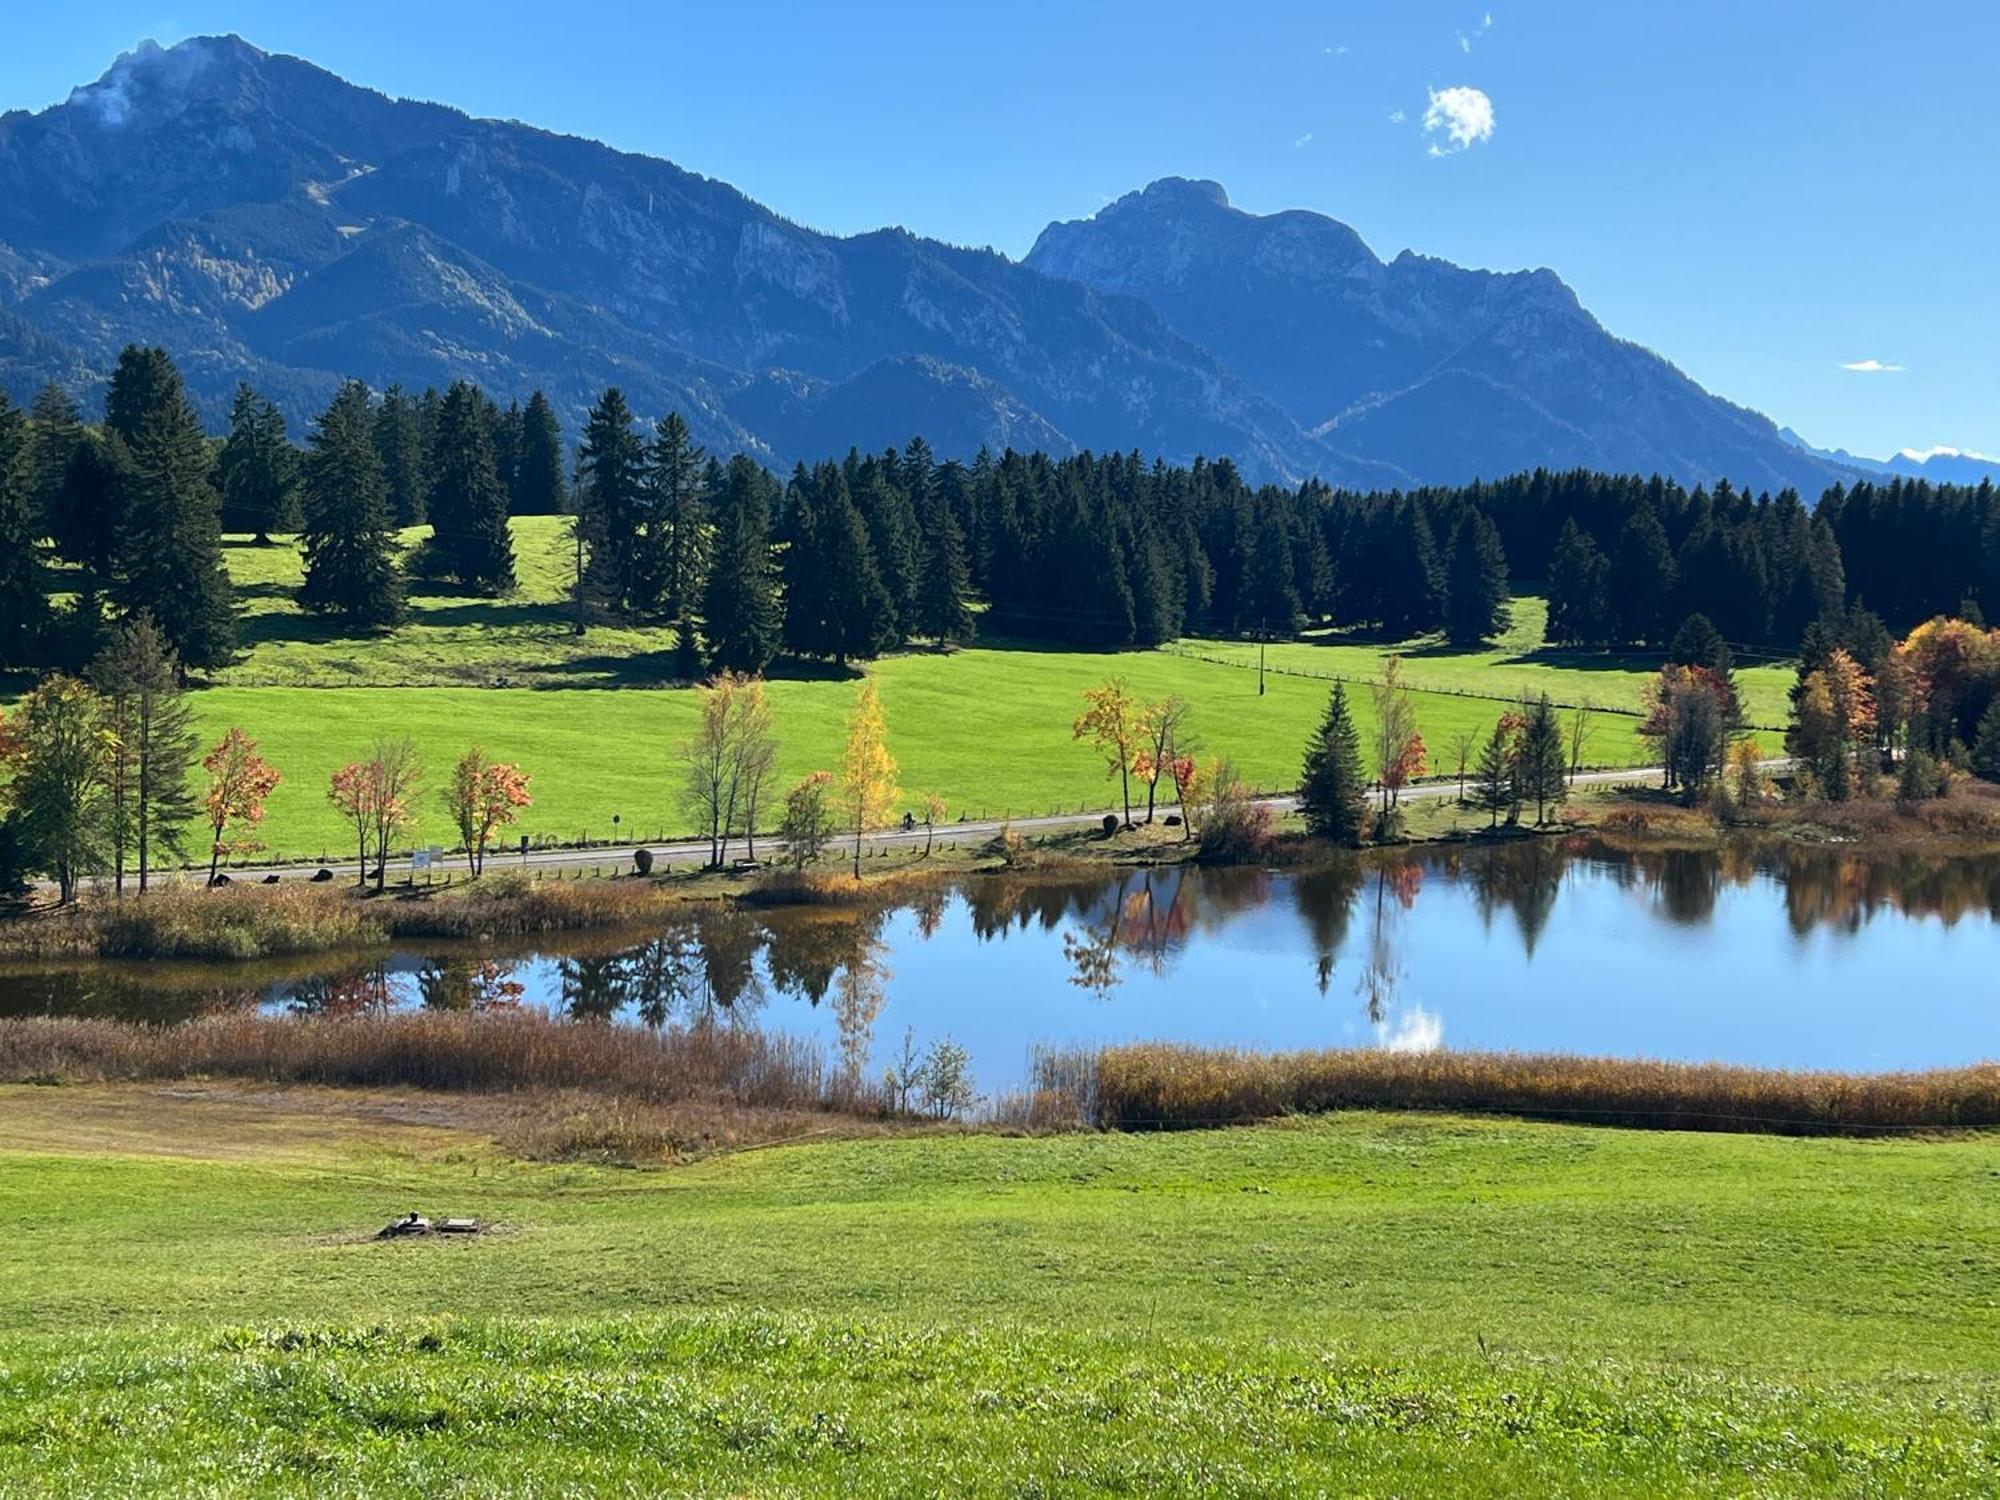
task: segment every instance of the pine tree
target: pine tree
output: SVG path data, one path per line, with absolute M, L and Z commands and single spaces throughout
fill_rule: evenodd
M 1503 716 L 1481 748 L 1476 768 L 1477 805 L 1489 812 L 1490 826 L 1497 826 L 1502 812 L 1506 813 L 1511 824 L 1519 814 L 1519 788 L 1515 748 L 1508 716 Z
M 1296 586 L 1293 554 L 1284 514 L 1277 504 L 1266 502 L 1258 511 L 1247 569 L 1241 618 L 1243 625 L 1263 638 L 1288 637 L 1297 632 L 1303 607 Z
M 40 553 L 41 527 L 33 493 L 32 446 L 26 416 L 0 390 L 0 671 L 39 664 L 52 620 L 46 573 Z
M 966 642 L 974 637 L 976 625 L 970 602 L 971 586 L 963 533 L 949 509 L 939 507 L 934 511 L 926 543 L 917 604 L 916 630 L 940 646 Z
M 592 540 L 591 570 L 594 589 L 613 609 L 628 611 L 649 606 L 647 591 L 657 574 L 642 557 L 646 511 L 646 447 L 621 389 L 609 387 L 587 415 L 577 463 L 576 508 Z
M 1519 793 L 1536 801 L 1536 824 L 1545 823 L 1548 806 L 1562 803 L 1567 795 L 1567 765 L 1561 724 L 1548 696 L 1544 694 L 1526 710 L 1519 752 Z
M 1551 643 L 1566 645 L 1602 645 L 1608 638 L 1607 607 L 1608 564 L 1596 544 L 1571 515 L 1564 520 L 1551 555 L 1548 580 L 1548 612 L 1546 634 Z
M 1676 590 L 1676 573 L 1672 553 L 1661 523 L 1649 505 L 1641 504 L 1630 514 L 1621 531 L 1611 569 L 1609 597 L 1610 611 L 1618 639 L 1637 644 L 1664 640 L 1669 624 L 1669 609 Z
M 375 441 L 376 422 L 366 386 L 355 380 L 344 385 L 314 425 L 304 466 L 303 543 L 306 570 L 299 601 L 306 609 L 339 616 L 354 627 L 373 630 L 395 623 L 402 614 L 403 591 L 395 560 L 397 546 L 386 479 Z
M 1335 682 L 1325 716 L 1308 747 L 1297 795 L 1300 809 L 1310 833 L 1351 846 L 1360 843 L 1367 816 L 1367 789 L 1362 769 L 1360 740 L 1347 703 L 1343 683 Z
M 427 449 L 423 421 L 416 403 L 407 396 L 400 385 L 389 385 L 373 418 L 372 438 L 384 478 L 391 516 L 398 528 L 414 527 L 425 523 L 430 483 L 426 460 Z
M 130 458 L 113 596 L 128 615 L 148 611 L 184 665 L 213 668 L 229 660 L 235 637 L 234 599 L 222 556 L 218 498 L 211 483 L 209 449 L 196 412 L 171 361 L 160 350 L 127 350 L 112 378 L 106 426 L 122 438 Z
M 123 890 L 126 851 L 136 853 L 139 890 L 147 890 L 155 852 L 186 858 L 185 831 L 197 812 L 197 799 L 188 779 L 199 746 L 174 654 L 148 615 L 141 613 L 119 627 L 92 665 L 90 677 L 102 698 L 111 739 L 110 818 L 117 889 Z
M 754 674 L 762 671 L 776 654 L 781 641 L 782 615 L 770 544 L 770 478 L 750 458 L 738 453 L 728 465 L 716 509 L 716 550 L 704 593 L 703 626 L 713 668 Z
M 41 535 L 53 536 L 57 509 L 74 452 L 85 436 L 77 405 L 60 385 L 50 382 L 37 393 L 29 412 L 33 497 Z
M 217 463 L 217 482 L 221 493 L 223 524 L 227 530 L 253 533 L 258 545 L 269 545 L 271 531 L 293 530 L 297 523 L 297 454 L 289 442 L 282 412 L 243 382 L 236 391 L 230 419 L 230 431 Z
M 1454 645 L 1473 646 L 1496 637 L 1506 629 L 1508 592 L 1507 566 L 1497 528 L 1484 513 L 1473 509 L 1463 516 L 1452 534 L 1446 578 L 1445 627 L 1447 637 Z
M 1381 624 L 1394 635 L 1411 636 L 1434 630 L 1442 623 L 1442 590 L 1434 537 L 1421 504 L 1405 500 L 1391 513 L 1379 561 L 1379 585 L 1382 591 Z
M 711 527 L 703 482 L 704 450 L 692 442 L 687 424 L 678 412 L 669 412 L 657 427 L 655 439 L 648 452 L 645 479 L 648 495 L 649 528 L 657 534 L 658 602 L 667 617 L 681 623 L 684 631 L 701 600 L 711 545 Z
M 508 495 L 500 476 L 494 442 L 494 418 L 489 402 L 475 386 L 462 380 L 451 385 L 440 409 L 429 506 L 433 534 L 425 558 L 426 570 L 434 576 L 450 576 L 467 587 L 494 594 L 509 592 L 515 585 L 514 560 L 507 520 Z
M 520 416 L 511 495 L 511 513 L 518 515 L 557 515 L 566 508 L 565 460 L 560 425 L 553 407 L 542 391 L 534 390 Z

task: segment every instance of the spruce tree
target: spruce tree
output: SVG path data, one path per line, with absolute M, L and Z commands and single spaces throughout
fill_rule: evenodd
M 1687 617 L 1677 630 L 1669 646 L 1668 660 L 1678 665 L 1711 669 L 1728 656 L 1727 648 L 1719 632 L 1706 614 L 1696 613 Z
M 335 615 L 355 627 L 374 630 L 397 622 L 403 610 L 403 590 L 395 559 L 397 545 L 386 478 L 375 441 L 376 414 L 371 412 L 368 389 L 357 380 L 345 384 L 314 425 L 304 466 L 302 544 L 305 554 L 305 576 L 299 600 L 308 610 Z
M 534 390 L 520 417 L 511 499 L 512 512 L 517 515 L 557 515 L 566 509 L 565 461 L 560 425 L 553 407 L 542 391 Z
M 1605 644 L 1609 635 L 1607 590 L 1609 565 L 1595 542 L 1570 516 L 1565 518 L 1551 554 L 1548 579 L 1548 610 L 1546 636 L 1551 643 L 1577 646 Z
M 74 452 L 85 436 L 77 405 L 61 386 L 51 381 L 38 392 L 30 408 L 31 454 L 33 494 L 40 534 L 54 537 L 55 517 Z
M 646 458 L 645 478 L 649 529 L 657 535 L 657 602 L 667 617 L 681 623 L 683 629 L 700 604 L 711 542 L 704 484 L 704 449 L 693 443 L 686 423 L 678 412 L 669 412 L 660 422 Z
M 1342 683 L 1335 682 L 1323 721 L 1308 745 L 1297 795 L 1299 808 L 1310 833 L 1351 846 L 1360 844 L 1367 814 L 1367 788 L 1362 769 L 1360 743 Z
M 1990 782 L 2000 782 L 2000 697 L 1996 697 L 1978 721 L 1976 737 L 1970 753 L 1970 768 L 1978 778 Z
M 925 544 L 917 604 L 916 632 L 942 647 L 972 640 L 976 626 L 970 603 L 971 584 L 963 533 L 949 509 L 940 507 L 933 512 Z
M 185 830 L 197 812 L 197 799 L 189 777 L 199 745 L 174 654 L 148 615 L 142 612 L 120 626 L 91 666 L 90 677 L 103 700 L 112 740 L 110 825 L 117 887 L 122 892 L 127 850 L 136 854 L 139 890 L 147 890 L 155 853 L 187 857 Z
M 185 666 L 216 667 L 229 660 L 235 637 L 235 605 L 222 554 L 218 498 L 212 484 L 210 452 L 196 412 L 171 361 L 159 350 L 127 351 L 112 379 L 106 425 L 122 439 L 129 456 L 113 595 L 128 615 L 147 610 Z
M 866 522 L 851 498 L 842 472 L 829 463 L 818 481 L 819 510 L 816 517 L 821 541 L 820 564 L 824 572 L 828 637 L 822 648 L 840 666 L 853 659 L 871 659 L 898 639 L 895 602 L 877 567 Z
M 1461 518 L 1451 537 L 1445 587 L 1445 628 L 1447 637 L 1454 645 L 1475 646 L 1500 635 L 1506 629 L 1508 592 L 1507 566 L 1497 528 L 1482 511 L 1470 510 Z
M 282 413 L 270 402 L 260 397 L 247 382 L 239 384 L 232 407 L 229 432 L 217 463 L 217 481 L 221 495 L 223 524 L 227 530 L 253 533 L 258 545 L 269 545 L 272 530 L 291 530 L 297 525 L 297 455 L 289 441 Z
M 31 440 L 26 416 L 0 390 L 0 672 L 40 664 L 52 618 L 45 569 L 41 558 L 39 512 L 35 503 Z
M 1507 720 L 1504 715 L 1481 748 L 1475 772 L 1479 806 L 1489 812 L 1489 826 L 1497 826 L 1502 813 L 1506 812 L 1510 825 L 1517 818 L 1519 805 L 1519 780 L 1516 763 L 1517 758 Z
M 429 507 L 433 535 L 427 548 L 426 569 L 434 576 L 450 576 L 466 587 L 493 594 L 509 592 L 515 585 L 513 549 L 507 522 L 508 495 L 500 476 L 494 441 L 495 416 L 485 396 L 469 382 L 459 380 L 450 387 L 440 408 Z
M 1406 499 L 1391 512 L 1379 561 L 1379 583 L 1382 591 L 1381 624 L 1395 636 L 1412 636 L 1434 630 L 1442 623 L 1442 590 L 1434 537 L 1421 503 Z
M 782 623 L 777 577 L 770 550 L 770 477 L 745 455 L 738 454 L 730 461 L 716 505 L 716 548 L 704 595 L 703 626 L 713 668 L 756 674 L 768 665 L 780 646 Z
M 1283 511 L 1268 499 L 1257 514 L 1246 574 L 1243 605 L 1240 615 L 1242 625 L 1263 638 L 1286 638 L 1297 632 L 1303 608 L 1295 582 L 1293 551 Z
M 426 521 L 429 478 L 426 462 L 427 447 L 418 406 L 399 385 L 391 384 L 385 392 L 373 420 L 373 442 L 383 474 L 392 521 L 399 528 L 415 527 Z
M 648 606 L 647 591 L 656 573 L 643 559 L 646 494 L 646 447 L 621 389 L 611 386 L 603 394 L 587 415 L 578 456 L 575 506 L 593 542 L 590 563 L 593 589 L 615 610 L 627 611 Z
M 1663 527 L 1649 504 L 1641 504 L 1631 513 L 1621 530 L 1611 569 L 1609 596 L 1610 611 L 1618 638 L 1629 643 L 1650 643 L 1664 640 L 1669 626 L 1669 609 L 1676 590 L 1676 569 Z
M 865 524 L 870 551 L 887 598 L 884 645 L 899 643 L 912 633 L 921 576 L 921 538 L 915 512 L 896 478 L 901 462 L 893 450 L 883 459 L 869 459 L 858 467 L 849 493 Z
M 1545 823 L 1548 806 L 1562 803 L 1567 796 L 1566 759 L 1561 723 L 1548 696 L 1544 694 L 1526 710 L 1519 752 L 1519 777 L 1520 795 L 1535 800 L 1537 825 Z

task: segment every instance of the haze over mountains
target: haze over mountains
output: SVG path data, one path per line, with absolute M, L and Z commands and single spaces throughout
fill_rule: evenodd
M 941 453 L 968 455 L 979 447 L 1134 449 L 1176 460 L 1228 454 L 1253 478 L 1374 486 L 1488 477 L 1539 465 L 1633 471 L 1810 493 L 1854 473 L 1850 459 L 1802 447 L 1763 416 L 1710 395 L 1658 356 L 1607 333 L 1552 271 L 1489 274 L 1406 252 L 1385 264 L 1346 225 L 1310 212 L 1255 216 L 1231 207 L 1220 186 L 1168 178 L 1085 220 L 1049 225 L 1024 263 L 887 229 L 843 239 L 800 227 L 717 180 L 591 142 L 382 95 L 230 37 L 138 49 L 60 106 L 0 116 L 0 382 L 18 399 L 52 377 L 87 393 L 128 340 L 162 343 L 175 353 L 211 419 L 247 378 L 303 425 L 346 375 L 416 387 L 469 376 L 502 401 L 546 388 L 571 428 L 602 387 L 619 383 L 642 413 L 681 409 L 704 444 L 780 463 L 925 435 Z

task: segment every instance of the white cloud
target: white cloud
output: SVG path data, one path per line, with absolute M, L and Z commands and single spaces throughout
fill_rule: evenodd
M 1441 1016 L 1420 1006 L 1415 1006 L 1391 1022 L 1378 1023 L 1376 1027 L 1378 1045 L 1389 1052 L 1426 1053 L 1439 1050 L 1443 1042 L 1444 1023 Z
M 1308 131 L 1293 141 L 1293 145 L 1294 149 L 1302 148 L 1310 144 L 1314 137 L 1312 132 Z
M 1492 101 L 1482 90 L 1466 86 L 1457 86 L 1429 92 L 1429 103 L 1422 120 L 1425 136 L 1443 138 L 1433 140 L 1428 149 L 1432 157 L 1456 154 L 1490 138 L 1495 130 L 1495 116 Z
M 1350 49 L 1345 44 L 1337 46 L 1325 46 L 1322 50 L 1324 55 L 1335 57 L 1347 55 Z
M 1390 111 L 1387 118 L 1392 125 L 1400 125 L 1406 122 L 1408 116 L 1405 110 L 1399 108 Z
M 1901 373 L 1905 367 L 1899 364 L 1886 363 L 1874 357 L 1857 361 L 1843 363 L 1838 367 L 1846 371 L 1858 373 Z
M 1484 35 L 1493 26 L 1493 17 L 1489 11 L 1482 16 L 1480 23 L 1469 33 L 1461 32 L 1456 33 L 1457 41 L 1463 53 L 1470 54 L 1475 40 Z

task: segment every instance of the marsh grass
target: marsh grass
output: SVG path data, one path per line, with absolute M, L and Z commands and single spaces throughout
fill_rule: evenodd
M 508 873 L 442 891 L 367 896 L 348 888 L 302 885 L 205 890 L 176 883 L 139 896 L 90 898 L 66 908 L 43 910 L 0 922 L 0 957 L 17 959 L 242 960 L 353 949 L 408 938 L 492 938 L 635 924 L 671 907 L 680 894 L 664 884 L 638 880 L 533 881 Z
M 0 1080 L 59 1082 L 139 1081 L 205 1078 L 354 1087 L 409 1087 L 442 1091 L 577 1090 L 647 1102 L 714 1101 L 757 1109 L 880 1111 L 875 1095 L 835 1075 L 815 1043 L 785 1035 L 719 1027 L 659 1030 L 556 1021 L 531 1012 L 442 1012 L 320 1020 L 230 1015 L 159 1027 L 90 1019 L 40 1017 L 0 1019 Z
M 1192 1128 L 1349 1109 L 1485 1112 L 1653 1129 L 1821 1134 L 1864 1133 L 2000 1126 L 2000 1062 L 1938 1071 L 1865 1075 L 1540 1054 L 1449 1052 L 1414 1053 L 1359 1049 L 1266 1053 L 1159 1044 L 1108 1047 L 1097 1053 L 1047 1050 L 1035 1057 L 1034 1095 L 1099 1127 L 1124 1130 Z

